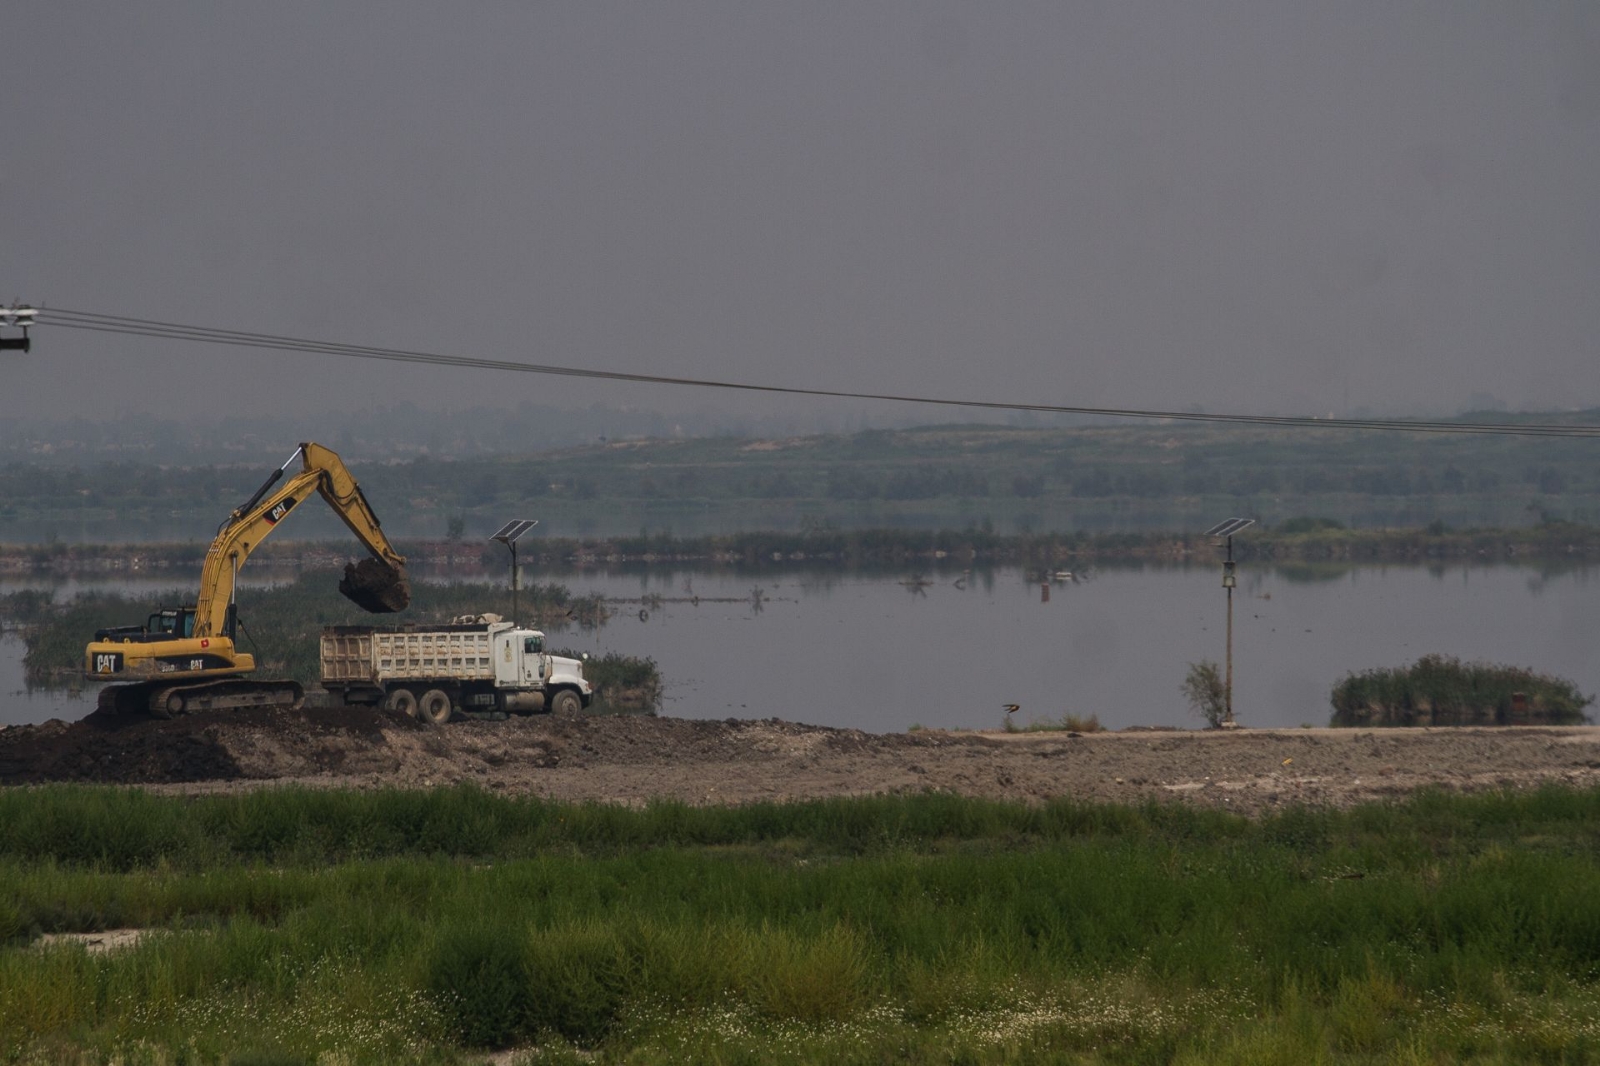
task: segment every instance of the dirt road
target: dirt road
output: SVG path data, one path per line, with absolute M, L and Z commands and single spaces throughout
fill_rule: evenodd
M 1463 790 L 1532 786 L 1544 781 L 1600 784 L 1600 727 L 1463 728 L 1411 730 L 1132 731 L 1090 735 L 927 732 L 874 734 L 781 722 L 633 717 L 468 721 L 433 729 L 383 712 L 356 709 L 287 711 L 271 709 L 225 715 L 195 715 L 171 721 L 90 719 L 0 730 L 0 785 L 80 780 L 145 785 L 186 792 L 248 789 L 274 783 L 353 788 L 428 787 L 470 780 L 492 790 L 568 799 L 639 803 L 660 796 L 701 804 L 937 790 L 977 796 L 1035 801 L 1061 796 L 1092 800 L 1172 800 L 1254 812 L 1296 802 L 1344 805 L 1432 786 Z

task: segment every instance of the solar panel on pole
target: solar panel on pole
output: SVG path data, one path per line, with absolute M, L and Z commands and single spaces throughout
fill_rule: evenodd
M 506 544 L 510 551 L 512 571 L 511 578 L 512 606 L 512 622 L 514 626 L 517 622 L 518 594 L 520 584 L 516 541 L 538 524 L 538 520 L 514 520 L 509 522 L 489 539 Z
M 490 538 L 509 545 L 514 543 L 531 529 L 538 524 L 537 520 L 514 520 L 509 522 Z
M 1254 519 L 1234 517 L 1224 520 L 1205 532 L 1204 536 L 1223 537 L 1231 537 L 1245 528 L 1255 523 Z

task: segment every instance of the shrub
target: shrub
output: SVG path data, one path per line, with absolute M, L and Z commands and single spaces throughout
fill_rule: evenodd
M 431 956 L 427 981 L 428 989 L 464 1045 L 484 1048 L 504 1048 L 528 1032 L 534 1015 L 529 968 L 520 931 L 487 923 L 451 927 L 442 932 Z
M 591 1044 L 605 1037 L 615 1023 L 623 1001 L 624 983 L 623 953 L 612 928 L 598 921 L 535 931 L 528 946 L 528 1020 L 531 1031 L 554 1032 L 575 1043 Z
M 843 1019 L 860 1006 L 867 967 L 867 948 L 859 935 L 844 926 L 836 926 L 811 936 L 770 926 L 748 931 L 742 955 L 748 969 L 742 976 L 745 994 L 756 1009 L 769 1018 L 816 1024 Z
M 1216 663 L 1208 659 L 1195 663 L 1191 663 L 1181 687 L 1192 711 L 1204 720 L 1210 728 L 1220 728 L 1227 715 L 1227 690 Z
M 613 708 L 649 711 L 658 710 L 664 685 L 654 658 L 629 656 L 614 651 L 584 660 L 583 672 L 594 688 L 597 702 Z M 554 655 L 581 659 L 584 653 L 566 649 L 552 650 Z
M 1333 726 L 1381 725 L 1396 726 L 1481 724 L 1572 724 L 1588 720 L 1584 710 L 1594 699 L 1581 693 L 1572 682 L 1518 667 L 1481 663 L 1466 663 L 1446 655 L 1425 655 L 1408 667 L 1380 668 L 1348 675 L 1333 689 Z

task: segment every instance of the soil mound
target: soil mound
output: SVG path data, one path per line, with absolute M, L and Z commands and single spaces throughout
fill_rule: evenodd
M 1256 814 L 1286 804 L 1345 805 L 1432 788 L 1463 790 L 1535 787 L 1546 782 L 1600 786 L 1600 727 L 1125 732 L 1113 734 L 919 732 L 881 735 L 774 720 L 706 720 L 637 716 L 559 718 L 543 715 L 498 721 L 467 720 L 436 727 L 374 708 L 315 706 L 195 714 L 166 721 L 96 714 L 78 723 L 55 722 L 0 730 L 0 785 L 64 781 L 146 785 L 183 791 L 229 791 L 274 783 L 347 788 L 426 788 L 467 782 L 491 790 L 568 800 L 640 804 L 663 798 L 700 805 L 932 791 L 1033 802 L 1058 798 L 1135 803 L 1162 799 Z
M 48 782 L 173 783 L 234 779 L 240 776 L 238 766 L 219 739 L 217 726 L 195 720 L 117 720 L 114 716 L 95 713 L 80 723 L 48 722 L 38 726 L 9 728 L 0 733 L 0 784 L 27 784 Z
M 385 714 L 367 708 L 338 708 L 306 712 L 274 707 L 178 716 L 169 720 L 99 711 L 74 724 L 59 721 L 0 730 L 0 784 L 25 784 L 49 782 L 88 782 L 133 784 L 176 784 L 279 775 L 275 769 L 316 773 L 335 769 L 343 761 L 338 754 L 344 745 L 382 745 L 384 726 L 404 728 Z M 242 765 L 238 756 L 241 740 L 259 733 L 283 738 L 310 750 L 296 765 L 259 772 L 260 768 Z

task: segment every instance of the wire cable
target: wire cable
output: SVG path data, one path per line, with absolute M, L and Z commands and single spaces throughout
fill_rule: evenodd
M 812 388 L 593 369 L 342 343 L 42 306 L 37 310 L 36 325 L 132 336 L 385 361 L 624 382 L 828 398 L 854 399 L 975 409 L 1020 411 L 1127 419 L 1163 420 L 1277 427 L 1474 435 L 1580 437 L 1600 437 L 1600 424 L 1471 422 L 1455 421 L 1309 417 L 1062 405 Z

